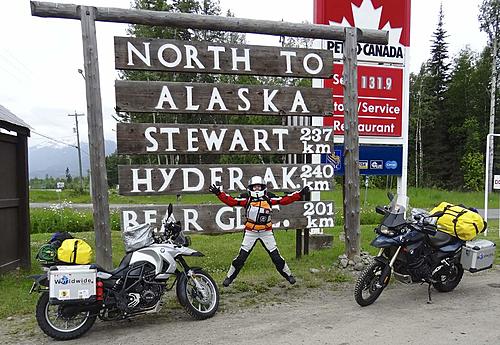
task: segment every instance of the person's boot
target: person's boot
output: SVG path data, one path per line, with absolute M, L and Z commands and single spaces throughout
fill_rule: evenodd
M 232 282 L 232 280 L 228 277 L 226 277 L 223 282 L 223 286 L 226 287 L 228 287 Z
M 292 285 L 296 283 L 296 278 L 295 280 L 294 276 L 291 275 L 286 278 L 288 282 Z

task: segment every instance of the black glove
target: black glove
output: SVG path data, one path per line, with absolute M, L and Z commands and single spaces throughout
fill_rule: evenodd
M 221 192 L 220 188 L 214 184 L 210 186 L 209 189 L 210 192 L 218 196 Z
M 299 192 L 300 195 L 303 196 L 310 192 L 310 190 L 309 186 L 304 186 Z

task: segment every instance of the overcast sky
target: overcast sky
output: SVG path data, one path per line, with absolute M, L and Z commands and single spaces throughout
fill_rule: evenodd
M 86 113 L 86 104 L 84 78 L 76 71 L 83 66 L 80 21 L 31 17 L 28 0 L 0 1 L 0 3 L 0 31 L 2 35 L 2 43 L 0 49 L 0 103 L 33 127 L 34 131 L 71 144 L 77 141 L 73 132 L 74 118 L 66 115 L 73 112 Z M 479 52 L 486 44 L 486 34 L 479 32 L 477 16 L 480 0 L 442 0 L 451 56 L 467 46 Z M 295 22 L 313 21 L 313 0 L 220 0 L 223 11 L 230 9 L 237 17 Z M 127 25 L 98 22 L 97 29 L 105 137 L 115 141 L 115 122 L 112 118 L 114 103 L 114 82 L 116 75 L 114 68 L 113 36 L 124 36 Z M 437 24 L 440 0 L 412 0 L 410 70 L 418 71 L 421 63 L 429 57 L 431 35 Z M 111 7 L 129 8 L 129 0 L 60 0 L 59 2 Z M 247 38 L 249 43 L 258 44 L 279 45 L 278 38 L 268 36 L 252 37 Z M 80 118 L 81 141 L 88 141 L 86 118 Z M 36 145 L 48 141 L 33 132 L 29 145 Z

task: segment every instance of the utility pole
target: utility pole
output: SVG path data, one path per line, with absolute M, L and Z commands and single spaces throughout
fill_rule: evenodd
M 75 122 L 77 138 L 77 146 L 79 162 L 80 185 L 80 191 L 83 191 L 83 183 L 82 168 L 81 151 L 79 134 L 78 117 L 81 116 L 85 116 L 85 114 L 78 114 L 77 115 L 76 110 L 74 114 L 68 114 L 68 116 L 73 117 L 75 118 Z

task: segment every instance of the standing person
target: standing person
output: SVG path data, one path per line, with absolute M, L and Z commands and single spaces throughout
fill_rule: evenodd
M 249 181 L 246 192 L 236 199 L 222 191 L 216 184 L 209 187 L 209 191 L 214 194 L 224 203 L 229 206 L 240 206 L 245 207 L 246 211 L 245 233 L 238 256 L 233 260 L 223 284 L 225 287 L 229 286 L 236 277 L 241 269 L 256 243 L 258 239 L 267 251 L 278 271 L 290 284 L 294 284 L 296 281 L 283 257 L 280 254 L 273 234 L 271 221 L 273 205 L 287 205 L 299 200 L 310 190 L 307 186 L 289 195 L 279 197 L 268 191 L 266 183 L 260 176 L 254 176 Z

